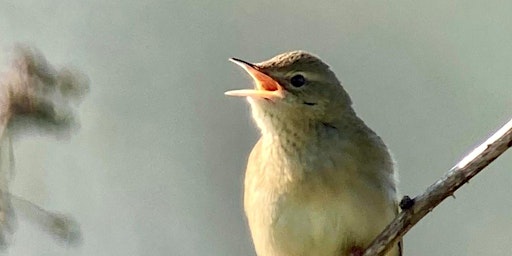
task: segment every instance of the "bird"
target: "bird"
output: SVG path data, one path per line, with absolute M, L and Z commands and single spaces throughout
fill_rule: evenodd
M 265 61 L 255 64 L 236 58 L 229 59 L 243 68 L 253 79 L 255 88 L 226 91 L 225 95 L 246 97 L 251 107 L 252 116 L 261 134 L 248 158 L 244 182 L 244 209 L 256 253 L 260 256 L 329 256 L 362 255 L 365 249 L 398 213 L 397 190 L 398 177 L 394 160 L 383 140 L 356 115 L 350 97 L 330 67 L 317 56 L 308 52 L 300 50 L 282 53 Z M 402 256 L 401 241 L 392 246 L 385 256 Z

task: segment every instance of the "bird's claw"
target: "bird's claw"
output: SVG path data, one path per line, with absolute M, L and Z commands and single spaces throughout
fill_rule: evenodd
M 347 255 L 352 256 L 362 256 L 364 253 L 364 249 L 360 247 L 356 246 L 352 247 L 349 251 L 349 254 Z

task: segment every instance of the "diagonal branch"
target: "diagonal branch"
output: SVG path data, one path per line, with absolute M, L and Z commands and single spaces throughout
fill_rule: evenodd
M 442 178 L 433 184 L 422 194 L 413 199 L 404 198 L 401 203 L 401 207 L 405 208 L 386 228 L 372 243 L 365 251 L 364 256 L 383 255 L 385 251 L 398 241 L 418 222 L 435 207 L 447 197 L 452 195 L 459 188 L 467 182 L 498 157 L 510 147 L 512 146 L 512 120 L 511 120 L 488 139 L 465 157 L 456 165 Z

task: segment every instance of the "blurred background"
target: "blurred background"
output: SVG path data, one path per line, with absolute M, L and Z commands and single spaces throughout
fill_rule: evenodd
M 512 15 L 512 2 L 500 1 L 426 1 L 421 3 L 368 1 L 199 1 L 74 1 L 0 0 L 0 61 L 7 62 L 7 54 L 17 42 L 28 43 L 40 49 L 52 64 L 76 66 L 90 77 L 91 92 L 80 107 L 81 129 L 70 140 L 56 140 L 51 137 L 35 136 L 23 138 L 15 142 L 16 174 L 11 191 L 48 209 L 70 214 L 82 225 L 83 243 L 78 247 L 63 246 L 19 216 L 17 233 L 7 255 L 228 255 L 254 255 L 242 208 L 242 183 L 247 155 L 258 136 L 245 100 L 223 96 L 225 90 L 250 87 L 252 82 L 240 68 L 226 60 L 234 56 L 251 61 L 262 61 L 283 51 L 302 49 L 315 53 L 330 64 L 352 97 L 357 112 L 389 145 L 399 165 L 402 194 L 417 195 L 512 116 Z M 405 255 L 510 255 L 512 251 L 512 152 L 507 152 L 473 180 L 444 202 L 405 236 Z

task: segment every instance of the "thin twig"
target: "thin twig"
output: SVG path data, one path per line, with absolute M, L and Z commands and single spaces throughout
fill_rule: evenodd
M 398 241 L 419 221 L 435 207 L 446 198 L 453 195 L 454 192 L 492 162 L 510 147 L 512 146 L 512 119 L 483 143 L 465 157 L 442 178 L 433 184 L 422 194 L 413 199 L 412 204 L 409 209 L 404 209 L 386 228 L 372 243 L 365 251 L 364 256 L 382 255 L 394 244 Z

